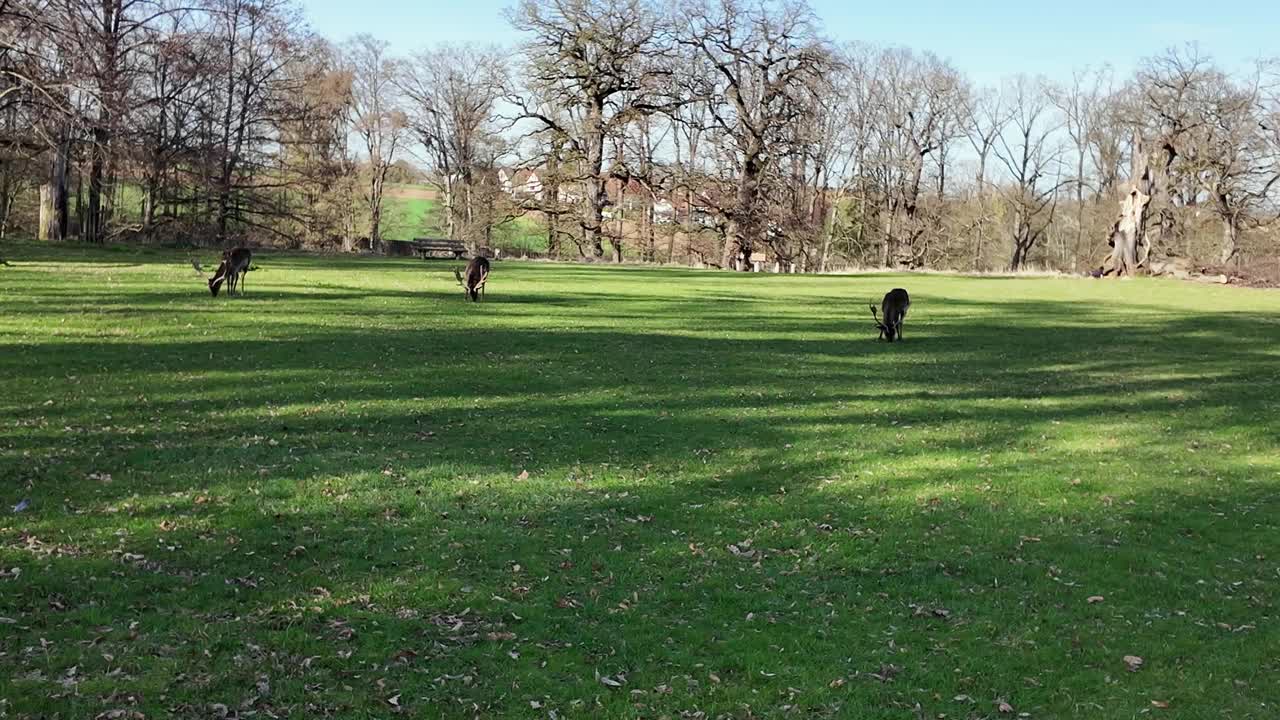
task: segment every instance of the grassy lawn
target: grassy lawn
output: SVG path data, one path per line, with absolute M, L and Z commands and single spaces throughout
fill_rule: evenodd
M 1280 294 L 1176 282 L 898 276 L 806 277 L 497 262 L 483 304 L 464 304 L 448 263 L 261 254 L 244 298 L 213 300 L 180 253 L 7 247 L 0 286 L 0 718 L 258 717 L 583 718 L 1275 718 L 1280 711 Z M 914 297 L 903 344 L 877 344 L 866 302 L 899 284 Z

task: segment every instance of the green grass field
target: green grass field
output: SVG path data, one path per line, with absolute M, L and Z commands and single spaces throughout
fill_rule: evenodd
M 384 214 L 381 224 L 384 237 L 389 240 L 411 240 L 416 237 L 437 236 L 443 234 L 435 217 L 439 207 L 436 201 L 424 198 L 388 197 L 384 199 Z
M 1280 712 L 1280 294 L 1187 283 L 873 275 L 808 277 L 496 262 L 484 303 L 465 304 L 447 263 L 261 253 L 244 297 L 212 299 L 181 253 L 8 246 L 0 286 L 0 718 L 418 717 L 423 718 L 1275 718 Z M 877 344 L 866 302 L 896 285 L 910 289 L 914 301 L 902 344 Z
M 396 194 L 396 190 L 421 191 L 422 186 L 394 186 L 384 201 L 383 236 L 390 240 L 411 240 L 417 237 L 446 235 L 440 215 L 442 209 L 437 200 L 419 197 L 408 197 Z M 511 251 L 522 249 L 537 252 L 544 252 L 546 248 L 546 230 L 540 222 L 530 217 L 520 217 L 502 224 L 494 229 L 493 244 Z

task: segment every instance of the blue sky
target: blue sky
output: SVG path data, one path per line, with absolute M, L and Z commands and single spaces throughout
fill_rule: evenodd
M 1220 4 L 1174 0 L 1157 3 L 1081 0 L 1044 4 L 1029 0 L 993 0 L 985 3 L 937 0 L 904 0 L 872 3 L 811 0 L 811 4 L 823 20 L 829 37 L 839 42 L 854 40 L 934 51 L 979 82 L 991 83 L 1019 71 L 1059 79 L 1069 78 L 1072 68 L 1108 63 L 1125 73 L 1141 58 L 1192 40 L 1230 69 L 1239 68 L 1258 56 L 1280 57 L 1280 1 L 1236 0 Z M 336 41 L 364 31 L 389 41 L 398 53 L 446 41 L 509 44 L 518 39 L 501 14 L 514 0 L 432 0 L 400 1 L 302 0 L 314 29 Z

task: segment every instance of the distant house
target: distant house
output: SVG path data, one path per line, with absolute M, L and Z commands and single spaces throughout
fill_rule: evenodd
M 654 222 L 660 224 L 678 223 L 686 220 L 697 227 L 715 228 L 720 214 L 713 208 L 697 201 L 691 206 L 683 194 L 668 195 L 663 191 L 654 192 L 639 179 L 610 177 L 605 182 L 602 215 L 605 220 L 617 220 L 620 216 L 637 220 L 651 201 Z M 517 199 L 533 198 L 541 201 L 546 193 L 546 169 L 524 168 L 501 168 L 496 173 L 498 185 L 505 194 Z M 565 180 L 555 184 L 556 201 L 562 205 L 574 205 L 584 202 L 590 189 L 587 184 L 579 180 Z
M 543 184 L 537 170 L 522 168 L 510 169 L 504 168 L 499 170 L 497 175 L 499 184 L 503 192 L 514 197 L 533 197 L 541 200 L 543 192 Z
M 675 221 L 675 206 L 668 198 L 661 198 L 654 203 L 653 210 L 654 223 L 670 223 Z

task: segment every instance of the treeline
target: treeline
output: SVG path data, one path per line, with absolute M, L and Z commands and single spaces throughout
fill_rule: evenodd
M 378 39 L 362 35 L 336 45 L 309 31 L 298 5 L 282 0 L 0 0 L 0 232 L 90 241 L 232 242 L 352 249 L 381 245 L 388 184 L 412 162 L 437 190 L 436 230 L 473 245 L 495 245 L 513 220 L 536 225 L 548 255 L 702 263 L 728 268 L 766 262 L 810 271 L 848 265 L 968 269 L 1043 268 L 1131 273 L 1169 256 L 1222 265 L 1274 261 L 1280 193 L 1280 63 L 1262 60 L 1246 71 L 1228 72 L 1192 48 L 1169 49 L 1122 78 L 1103 66 L 1079 70 L 1064 84 L 1015 74 L 997 87 L 977 86 L 949 63 L 927 52 L 832 42 L 816 16 L 803 3 L 691 0 L 663 6 L 648 0 L 522 0 L 507 12 L 522 41 L 516 49 L 444 45 L 397 57 Z

